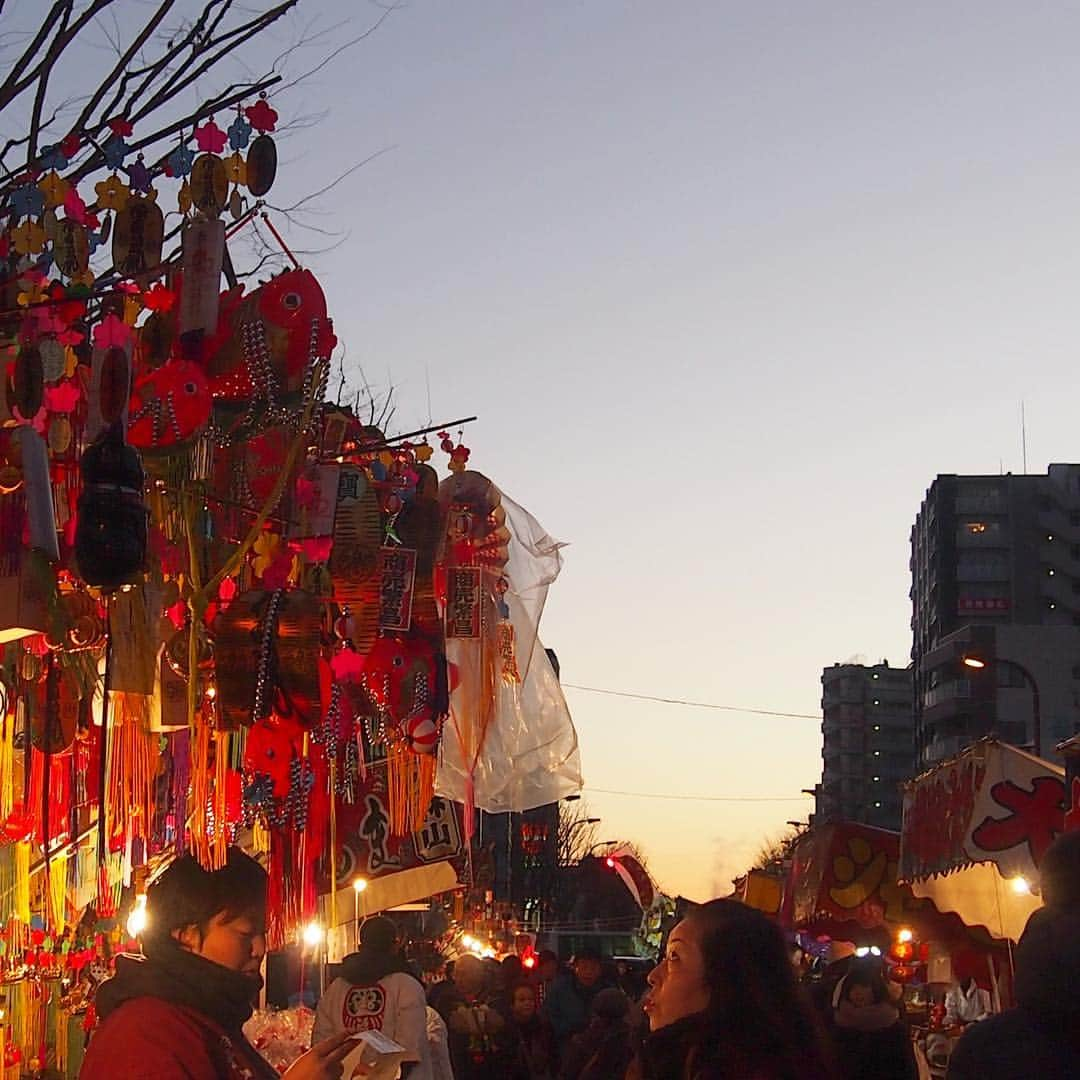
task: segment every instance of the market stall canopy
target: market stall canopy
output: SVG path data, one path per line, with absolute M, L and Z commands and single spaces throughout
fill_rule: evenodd
M 983 926 L 996 937 L 1018 940 L 1032 911 L 1038 908 L 1038 868 L 1044 853 L 1064 825 L 1064 773 L 1061 768 L 995 739 L 983 739 L 956 757 L 917 777 L 906 786 L 900 860 L 900 880 L 910 884 L 915 896 L 929 898 L 940 911 L 955 912 L 968 926 Z
M 790 876 L 785 898 L 783 922 L 793 928 L 811 928 L 834 937 L 852 939 L 861 933 L 908 921 L 913 903 L 911 891 L 897 884 L 899 833 L 851 822 L 842 822 L 813 828 L 802 836 L 793 850 Z

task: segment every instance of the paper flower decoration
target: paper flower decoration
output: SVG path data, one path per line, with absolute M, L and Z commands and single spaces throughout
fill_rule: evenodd
M 47 292 L 40 284 L 32 281 L 26 283 L 25 287 L 17 295 L 17 301 L 20 306 L 28 307 L 32 304 L 36 304 L 41 303 L 47 299 Z
M 253 562 L 253 570 L 258 577 L 262 577 L 277 557 L 281 548 L 281 537 L 277 534 L 264 531 L 255 542 L 253 546 L 254 557 Z
M 28 219 L 11 231 L 11 240 L 17 253 L 23 255 L 35 254 L 43 250 L 46 240 L 46 234 L 44 228 L 39 224 Z
M 104 349 L 115 347 L 124 347 L 131 339 L 131 329 L 119 318 L 114 314 L 109 314 L 97 325 L 93 333 L 93 339 L 96 347 Z
M 81 148 L 81 140 L 77 134 L 71 133 L 63 139 L 59 145 L 61 151 L 68 161 L 75 157 Z
M 239 114 L 227 130 L 230 147 L 234 150 L 241 150 L 247 147 L 251 137 L 252 125 Z
M 254 128 L 261 133 L 274 130 L 279 115 L 262 96 L 255 105 L 245 108 L 244 113 Z
M 203 125 L 195 128 L 193 133 L 198 149 L 203 152 L 219 154 L 223 151 L 227 141 L 226 134 L 216 124 L 212 117 Z
M 186 177 L 190 172 L 196 153 L 182 143 L 167 159 L 168 170 L 171 175 L 177 177 Z
M 64 208 L 66 217 L 82 225 L 87 225 L 88 214 L 85 202 L 74 185 L 70 185 L 64 200 Z
M 53 386 L 45 387 L 44 394 L 45 408 L 51 413 L 69 414 L 74 411 L 81 397 L 81 392 L 75 381 L 70 379 Z
M 434 452 L 432 447 L 428 443 L 424 443 L 415 448 L 415 456 L 418 463 L 425 463 L 430 460 Z
M 143 155 L 139 153 L 136 163 L 127 169 L 130 187 L 134 190 L 148 195 L 152 189 L 150 172 L 145 164 Z
M 46 207 L 51 209 L 62 205 L 67 194 L 70 186 L 54 169 L 45 175 L 37 184 L 44 197 Z
M 457 473 L 465 471 L 470 455 L 470 450 L 463 446 L 456 446 L 450 454 L 450 461 L 447 468 L 452 472 Z
M 247 181 L 247 165 L 245 159 L 238 151 L 225 159 L 226 172 L 229 182 L 235 184 L 246 185 Z
M 176 300 L 176 294 L 160 283 L 157 283 L 144 293 L 142 299 L 143 305 L 149 310 L 156 312 L 168 312 L 174 307 Z
M 59 144 L 43 148 L 40 157 L 40 163 L 43 168 L 49 170 L 57 170 L 66 168 L 69 163 L 69 159 L 63 150 L 63 144 Z
M 97 198 L 98 205 L 103 209 L 119 210 L 125 207 L 130 196 L 127 186 L 114 174 L 97 183 L 94 188 Z
M 130 121 L 122 117 L 118 117 L 108 121 L 108 125 L 115 136 L 124 137 L 130 136 L 133 132 L 133 126 Z
M 37 186 L 32 184 L 27 184 L 15 189 L 11 194 L 10 203 L 16 217 L 33 216 L 40 214 L 44 209 L 44 196 Z
M 130 149 L 128 145 L 120 135 L 114 135 L 103 144 L 101 149 L 107 166 L 112 169 L 120 168 Z

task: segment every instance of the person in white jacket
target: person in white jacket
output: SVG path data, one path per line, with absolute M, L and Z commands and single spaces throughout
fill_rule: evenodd
M 971 976 L 951 986 L 945 997 L 946 1016 L 945 1021 L 947 1026 L 957 1026 L 980 1021 L 989 1017 L 992 1012 L 992 1000 L 989 992 L 980 988 Z
M 350 1033 L 377 1030 L 404 1047 L 408 1053 L 399 1073 L 401 1080 L 433 1080 L 424 989 L 419 980 L 413 976 L 397 948 L 396 929 L 392 921 L 384 916 L 366 920 L 361 930 L 359 951 L 346 957 L 342 966 L 342 976 L 333 981 L 320 1000 L 316 1012 L 312 1036 L 314 1044 L 344 1030 Z

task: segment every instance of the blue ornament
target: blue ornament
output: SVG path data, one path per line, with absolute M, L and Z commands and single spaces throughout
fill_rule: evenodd
M 59 145 L 53 145 L 43 149 L 40 158 L 40 164 L 44 170 L 61 170 L 67 167 L 69 163 L 68 157 L 64 154 Z
M 194 152 L 182 143 L 168 158 L 168 165 L 173 176 L 182 177 L 189 175 L 195 156 Z
M 35 263 L 35 267 L 42 272 L 47 274 L 53 263 L 53 253 L 51 247 L 46 247 L 36 258 Z
M 113 135 L 101 147 L 107 166 L 111 169 L 118 169 L 122 164 L 124 159 L 131 149 L 121 136 Z
M 32 216 L 40 215 L 44 209 L 44 195 L 34 184 L 27 184 L 14 190 L 10 197 L 11 206 L 17 217 Z
M 244 149 L 248 146 L 253 126 L 241 115 L 239 115 L 227 129 L 230 147 L 235 151 Z
M 371 463 L 369 467 L 373 478 L 377 482 L 381 482 L 385 481 L 387 474 L 386 468 L 380 461 L 376 460 Z

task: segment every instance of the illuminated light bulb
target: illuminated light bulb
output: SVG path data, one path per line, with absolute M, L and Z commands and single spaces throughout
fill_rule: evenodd
M 905 928 L 899 931 L 898 940 L 902 943 L 907 943 L 913 941 L 913 932 L 911 929 Z
M 464 934 L 461 939 L 461 944 L 467 949 L 471 950 L 477 942 L 468 934 Z
M 353 882 L 353 888 L 357 894 L 364 892 L 368 886 L 368 880 L 362 877 L 357 877 Z
M 133 939 L 138 938 L 146 929 L 148 922 L 146 907 L 147 901 L 146 894 L 138 894 L 127 920 L 126 927 L 129 937 Z
M 1031 891 L 1030 885 L 1025 877 L 1018 876 L 1011 879 L 1010 884 L 1013 892 L 1018 895 L 1029 895 Z
M 306 945 L 313 948 L 317 946 L 322 942 L 324 935 L 323 929 L 318 923 L 313 921 L 305 926 L 303 933 L 303 940 Z

